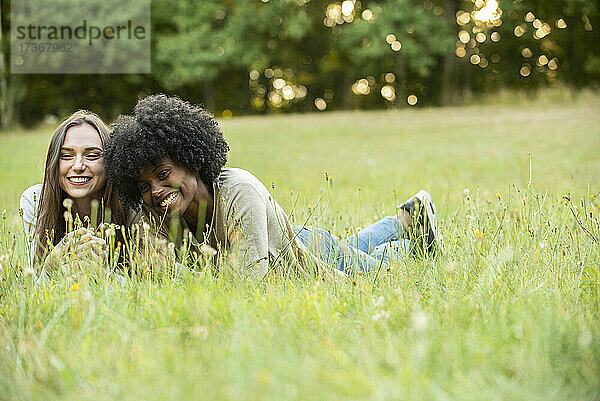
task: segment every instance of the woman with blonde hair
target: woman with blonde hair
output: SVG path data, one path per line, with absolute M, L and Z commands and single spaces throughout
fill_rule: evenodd
M 104 150 L 109 138 L 109 128 L 95 113 L 81 110 L 74 113 L 62 122 L 55 131 L 51 139 L 47 155 L 43 183 L 35 185 L 25 190 L 20 200 L 31 265 L 41 265 L 59 266 L 65 254 L 73 250 L 79 255 L 89 252 L 101 258 L 106 245 L 104 240 L 95 236 L 93 230 L 81 228 L 75 232 L 68 232 L 68 223 L 78 219 L 82 222 L 113 222 L 117 224 L 124 224 L 124 213 L 115 191 L 107 185 L 104 170 Z

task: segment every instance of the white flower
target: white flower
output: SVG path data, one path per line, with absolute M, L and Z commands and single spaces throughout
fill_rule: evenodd
M 469 188 L 468 190 L 466 187 L 463 191 L 463 195 L 466 197 L 468 197 L 470 194 Z
M 35 272 L 34 271 L 32 267 L 28 266 L 23 269 L 23 273 L 27 276 L 33 276 Z
M 65 198 L 63 201 L 63 205 L 66 209 L 70 210 L 72 208 L 73 204 L 73 200 L 69 198 Z
M 390 317 L 390 313 L 387 311 L 382 310 L 380 311 L 379 311 L 372 316 L 372 320 L 376 321 L 379 320 L 387 319 Z
M 581 348 L 588 348 L 591 343 L 593 338 L 591 332 L 586 330 L 581 333 L 578 340 Z
M 426 313 L 422 311 L 417 311 L 419 312 L 414 313 L 411 320 L 413 329 L 417 332 L 421 332 L 425 330 L 427 327 L 429 323 L 429 317 Z
M 383 296 L 381 296 L 377 299 L 373 298 L 372 303 L 373 301 L 374 306 L 378 308 L 382 307 L 384 305 L 385 301 Z

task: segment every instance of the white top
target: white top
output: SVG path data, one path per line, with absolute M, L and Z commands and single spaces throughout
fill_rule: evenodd
M 36 251 L 36 241 L 34 241 L 35 229 L 35 224 L 37 217 L 37 212 L 42 189 L 42 184 L 35 184 L 24 191 L 20 199 L 20 208 L 23 212 L 22 216 L 24 231 L 26 238 L 26 245 L 29 258 L 29 263 L 32 268 L 33 266 L 33 261 Z

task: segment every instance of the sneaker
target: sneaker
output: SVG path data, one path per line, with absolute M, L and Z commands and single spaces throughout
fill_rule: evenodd
M 417 242 L 422 243 L 424 251 L 433 254 L 437 251 L 441 251 L 441 238 L 439 232 L 437 223 L 436 208 L 431 196 L 427 191 L 421 189 L 418 193 L 409 199 L 397 208 L 406 210 L 411 216 L 415 223 L 417 238 Z

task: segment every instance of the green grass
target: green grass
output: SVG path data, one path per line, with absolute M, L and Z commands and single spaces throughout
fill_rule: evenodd
M 16 247 L 0 276 L 0 400 L 224 399 L 505 400 L 592 400 L 600 397 L 600 254 L 599 199 L 589 197 L 600 192 L 600 116 L 600 96 L 559 104 L 548 103 L 379 112 L 355 112 L 238 118 L 221 122 L 232 149 L 228 165 L 246 168 L 259 177 L 297 221 L 305 221 L 309 206 L 318 210 L 313 223 L 343 236 L 394 211 L 396 205 L 424 186 L 436 199 L 446 240 L 446 252 L 436 260 L 407 259 L 392 266 L 391 271 L 355 277 L 355 284 L 320 282 L 315 279 L 274 279 L 258 284 L 191 271 L 176 279 L 135 279 L 124 285 L 67 273 L 48 287 L 37 287 L 21 268 L 24 258 L 17 210 L 19 193 L 29 185 L 40 181 L 50 129 L 0 134 L 0 207 L 8 210 L 0 232 L 1 252 L 8 253 L 16 234 Z

